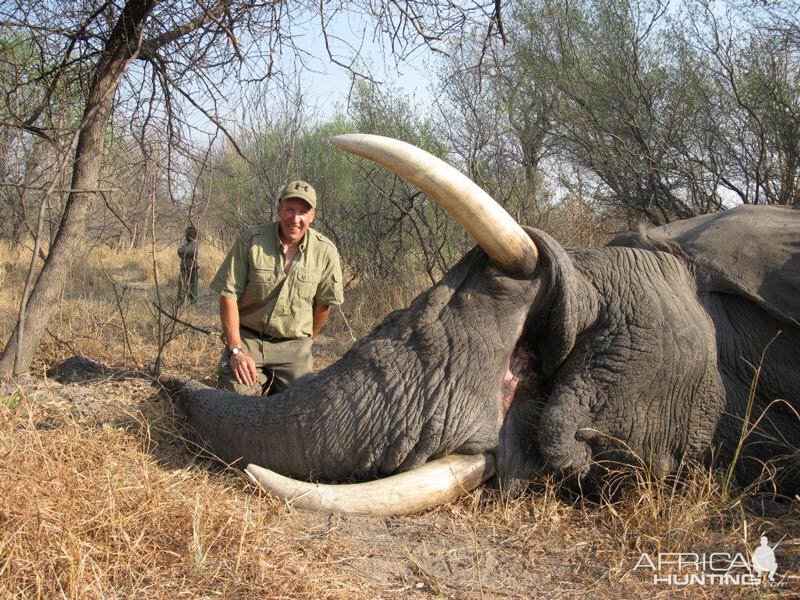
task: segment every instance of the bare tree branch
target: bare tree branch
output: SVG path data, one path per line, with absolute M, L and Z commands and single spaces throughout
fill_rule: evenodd
M 178 26 L 153 38 L 147 39 L 142 42 L 139 57 L 145 59 L 149 59 L 153 58 L 157 50 L 199 29 L 211 21 L 215 21 L 225 13 L 233 3 L 233 0 L 222 0 L 213 9 L 207 9 L 201 2 L 200 4 L 204 11 L 189 21 Z

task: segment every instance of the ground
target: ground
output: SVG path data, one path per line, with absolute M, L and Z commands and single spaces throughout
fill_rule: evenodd
M 0 455 L 5 465 L 0 476 L 0 596 L 133 597 L 255 597 L 392 598 L 396 597 L 477 598 L 639 598 L 646 596 L 701 598 L 799 597 L 800 570 L 800 513 L 797 503 L 767 503 L 766 512 L 750 498 L 722 504 L 711 478 L 700 475 L 672 490 L 643 482 L 615 500 L 591 503 L 561 496 L 546 482 L 524 499 L 507 501 L 488 486 L 449 505 L 418 515 L 389 518 L 357 518 L 299 512 L 260 492 L 238 471 L 202 457 L 183 435 L 180 420 L 149 378 L 133 370 L 107 367 L 77 356 L 57 365 L 41 377 L 8 383 L 0 391 Z M 776 552 L 779 587 L 653 585 L 651 570 L 634 568 L 644 552 L 653 557 L 659 552 L 742 552 L 748 559 L 763 531 L 773 543 L 786 534 Z

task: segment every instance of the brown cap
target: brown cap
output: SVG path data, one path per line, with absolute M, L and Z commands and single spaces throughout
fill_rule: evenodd
M 308 203 L 315 210 L 317 197 L 314 188 L 306 182 L 301 180 L 294 180 L 285 185 L 280 194 L 279 201 L 281 201 L 292 198 L 298 198 Z

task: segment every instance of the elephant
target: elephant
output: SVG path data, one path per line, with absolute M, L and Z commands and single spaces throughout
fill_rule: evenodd
M 582 490 L 595 488 L 609 472 L 624 465 L 644 465 L 659 477 L 675 472 L 686 460 L 731 467 L 742 486 L 768 480 L 783 495 L 800 493 L 800 301 L 800 211 L 781 207 L 745 205 L 657 227 L 641 227 L 599 248 L 564 248 L 544 231 L 523 227 L 472 181 L 448 164 L 405 142 L 363 133 L 332 137 L 333 145 L 378 163 L 420 188 L 464 227 L 478 244 L 407 308 L 392 313 L 339 360 L 310 379 L 270 398 L 242 396 L 183 380 L 168 382 L 191 427 L 220 460 L 245 466 L 248 474 L 271 492 L 321 510 L 379 514 L 409 513 L 448 499 L 496 474 L 498 485 L 508 494 L 519 494 L 538 478 L 552 473 Z

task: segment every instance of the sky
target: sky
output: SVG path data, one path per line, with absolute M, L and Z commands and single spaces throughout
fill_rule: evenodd
M 329 45 L 337 60 L 346 64 L 357 50 L 360 62 L 353 70 L 412 99 L 421 112 L 434 105 L 432 68 L 432 51 L 426 47 L 417 48 L 401 60 L 388 48 L 383 47 L 380 40 L 375 40 L 373 22 L 348 12 L 340 12 L 333 17 L 327 27 Z M 298 79 L 307 115 L 323 121 L 335 114 L 338 108 L 346 108 L 352 87 L 353 76 L 347 69 L 330 61 L 320 29 L 317 14 L 304 23 L 292 22 L 290 30 L 297 51 L 285 51 L 279 60 L 279 72 L 298 74 L 291 80 L 292 87 Z M 225 91 L 226 100 L 223 119 L 229 132 L 236 138 L 243 129 L 247 129 L 267 118 L 269 113 L 279 114 L 289 93 L 284 84 L 274 80 L 264 85 L 239 85 L 232 79 Z M 202 148 L 211 140 L 223 141 L 224 137 L 215 132 L 215 128 L 202 113 L 187 105 L 187 120 L 191 127 L 187 134 Z M 251 72 L 250 76 L 259 77 L 260 72 Z M 261 106 L 253 112 L 254 101 Z
M 347 62 L 357 48 L 361 62 L 354 70 L 371 77 L 381 84 L 395 88 L 405 95 L 414 97 L 429 105 L 433 98 L 431 87 L 433 83 L 430 73 L 431 53 L 428 48 L 418 48 L 402 61 L 398 61 L 389 48 L 383 47 L 380 40 L 375 40 L 372 23 L 350 13 L 342 12 L 333 17 L 326 29 L 331 50 L 340 62 Z M 325 40 L 319 33 L 319 23 L 312 23 L 307 27 L 294 29 L 302 32 L 297 38 L 298 46 L 308 53 L 303 59 L 305 69 L 301 77 L 305 97 L 318 108 L 320 118 L 333 114 L 337 105 L 346 105 L 352 82 L 351 72 L 331 61 L 325 46 Z

